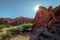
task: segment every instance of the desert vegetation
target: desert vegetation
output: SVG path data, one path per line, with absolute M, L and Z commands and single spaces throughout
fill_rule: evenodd
M 1 29 L 2 27 L 1 31 L 0 34 L 1 32 L 0 36 L 0 40 L 10 40 L 11 37 L 14 36 L 18 35 L 32 31 L 33 25 L 32 23 L 27 23 L 29 24 L 24 24 L 16 26 L 6 25 L 1 25 Z M 5 28 L 9 28 L 5 30 L 2 30 L 3 29 Z
M 8 28 L 12 26 L 13 25 L 5 24 L 0 24 L 0 29 L 4 28 Z

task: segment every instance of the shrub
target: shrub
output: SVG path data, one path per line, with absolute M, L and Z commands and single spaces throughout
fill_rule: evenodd
M 29 24 L 23 24 L 18 26 L 17 29 L 18 29 L 22 32 L 27 32 L 31 31 L 32 27 L 33 29 L 33 24 L 31 23 L 27 23 Z
M 6 32 L 8 32 L 13 35 L 16 35 L 17 33 L 17 29 L 13 28 L 15 29 L 10 29 Z
M 0 29 L 3 28 L 5 28 L 5 25 L 1 24 L 0 25 Z
M 23 31 L 24 29 L 24 27 L 23 26 L 19 26 L 15 29 L 17 29 L 17 31 Z
M 11 27 L 12 27 L 12 25 L 6 24 L 5 26 L 6 28 Z
M 12 26 L 8 24 L 4 25 L 6 24 L 0 24 L 0 29 L 5 28 L 11 27 Z
M 23 27 L 26 28 L 33 28 L 33 24 L 31 23 L 27 23 L 29 24 L 23 24 Z
M 18 27 L 7 30 L 8 33 L 9 31 L 12 35 L 16 35 L 19 34 L 21 34 L 19 33 L 23 31 L 23 27 L 22 26 L 18 26 Z
M 32 30 L 33 26 L 33 24 L 31 23 L 27 23 L 29 24 L 24 24 L 22 25 L 24 28 L 23 32 L 30 32 Z

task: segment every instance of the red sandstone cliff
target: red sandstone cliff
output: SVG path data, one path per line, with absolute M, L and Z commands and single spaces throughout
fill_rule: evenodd
M 57 21 L 60 22 L 60 6 L 57 7 L 53 9 L 52 9 L 52 6 L 49 7 L 48 9 L 42 6 L 39 7 L 39 10 L 37 11 L 36 15 L 33 21 L 33 23 L 34 23 L 35 27 L 41 27 L 41 26 L 51 26 L 51 25 L 54 25 L 55 22 Z M 58 16 L 58 18 L 56 18 Z M 56 25 L 56 24 L 55 24 Z

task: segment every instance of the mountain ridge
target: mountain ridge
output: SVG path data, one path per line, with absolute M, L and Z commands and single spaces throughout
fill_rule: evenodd
M 15 25 L 13 26 L 18 25 L 24 23 L 25 22 L 26 23 L 30 22 L 31 24 L 33 19 L 32 18 L 22 17 L 18 17 L 13 19 L 11 18 L 0 18 L 0 24 L 6 24 Z M 19 21 L 19 22 L 18 23 L 18 21 Z M 21 23 L 21 21 L 22 21 L 22 22 Z

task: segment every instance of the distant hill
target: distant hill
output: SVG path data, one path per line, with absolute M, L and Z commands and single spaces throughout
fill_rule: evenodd
M 15 25 L 19 25 L 25 23 L 32 23 L 32 21 L 33 19 L 25 17 L 18 17 L 13 19 L 11 18 L 0 18 L 0 24 L 9 24 L 15 26 Z

